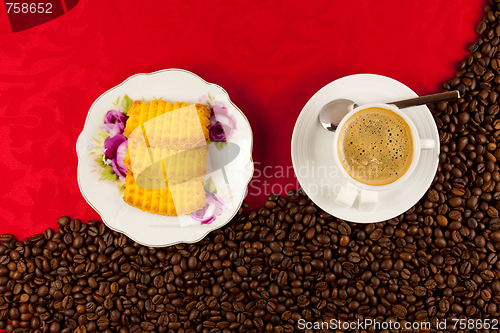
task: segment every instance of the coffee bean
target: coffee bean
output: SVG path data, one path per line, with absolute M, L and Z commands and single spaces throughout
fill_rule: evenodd
M 460 273 L 464 275 L 468 275 L 471 272 L 472 266 L 470 262 L 471 261 L 465 261 L 460 267 Z
M 359 262 L 361 259 L 359 254 L 354 252 L 350 252 L 352 253 L 349 253 L 348 258 L 349 261 L 355 263 Z
M 109 319 L 105 317 L 102 317 L 98 319 L 96 323 L 100 330 L 102 330 L 106 329 L 109 325 Z
M 349 236 L 345 235 L 341 237 L 340 240 L 339 244 L 342 246 L 346 246 L 348 245 L 350 241 Z
M 155 325 L 150 322 L 144 321 L 140 323 L 140 325 L 143 330 L 148 331 L 154 331 L 155 327 Z
M 403 319 L 406 317 L 407 313 L 407 309 L 403 306 L 399 304 L 397 304 L 392 307 L 392 313 L 396 316 L 401 319 Z
M 62 304 L 63 308 L 68 309 L 72 308 L 73 306 L 73 297 L 69 295 L 63 299 Z
M 319 234 L 317 237 L 318 242 L 322 244 L 329 244 L 331 240 L 329 236 L 325 234 Z M 314 230 L 313 228 L 312 230 Z
M 338 226 L 339 232 L 343 235 L 350 235 L 351 231 L 351 229 L 349 225 L 347 223 L 343 222 Z
M 59 218 L 57 223 L 61 226 L 63 227 L 68 224 L 70 223 L 70 218 L 66 216 L 63 216 Z
M 54 233 L 52 229 L 51 228 L 47 228 L 44 232 L 44 235 L 45 239 L 49 240 L 52 239 Z
M 70 230 L 74 232 L 77 231 L 79 231 L 81 226 L 81 221 L 78 219 L 72 219 L 70 222 Z
M 78 236 L 74 238 L 73 243 L 74 244 L 72 244 L 75 249 L 80 249 L 84 244 L 84 240 L 83 236 L 79 235 Z

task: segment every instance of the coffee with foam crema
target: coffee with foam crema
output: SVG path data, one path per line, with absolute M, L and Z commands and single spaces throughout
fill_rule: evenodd
M 367 185 L 378 186 L 390 184 L 403 176 L 410 166 L 413 158 L 413 143 L 411 129 L 403 118 L 391 110 L 377 107 L 372 107 L 358 112 L 351 116 L 343 126 L 339 133 L 338 146 L 339 157 L 342 165 L 349 175 L 356 180 Z

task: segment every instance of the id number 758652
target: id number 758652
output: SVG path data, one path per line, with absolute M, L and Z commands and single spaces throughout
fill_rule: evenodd
M 6 3 L 7 11 L 7 13 L 11 13 L 11 11 L 16 14 L 21 13 L 33 13 L 31 14 L 38 13 L 42 14 L 45 13 L 52 14 L 52 3 Z

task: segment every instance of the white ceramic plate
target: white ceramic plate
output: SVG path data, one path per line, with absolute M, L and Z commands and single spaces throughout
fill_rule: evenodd
M 429 150 L 422 150 L 418 164 L 412 176 L 396 188 L 379 193 L 379 201 L 375 211 L 359 211 L 357 200 L 351 208 L 346 208 L 337 204 L 335 200 L 341 185 L 347 185 L 348 181 L 342 177 L 340 171 L 336 169 L 333 157 L 333 134 L 324 130 L 318 120 L 318 113 L 325 104 L 335 99 L 345 98 L 355 101 L 359 105 L 369 103 L 386 103 L 419 96 L 405 85 L 393 79 L 379 75 L 367 74 L 360 74 L 341 78 L 332 82 L 321 89 L 309 100 L 302 110 L 298 118 L 293 132 L 291 149 L 293 166 L 300 184 L 309 197 L 321 208 L 334 216 L 347 221 L 366 223 L 383 221 L 402 214 L 410 208 L 426 193 L 434 178 L 437 169 L 439 156 L 439 134 L 432 115 L 426 105 L 402 110 L 414 123 L 421 139 L 433 139 L 436 143 L 436 148 Z
M 248 184 L 252 177 L 254 169 L 252 158 L 253 137 L 250 125 L 244 114 L 231 102 L 227 93 L 222 87 L 207 82 L 193 73 L 178 69 L 167 69 L 156 72 L 131 76 L 122 83 L 104 93 L 94 102 L 89 111 L 84 128 L 77 141 L 78 169 L 77 173 L 80 190 L 87 201 L 100 215 L 104 223 L 112 229 L 123 233 L 138 242 L 148 246 L 165 246 L 185 242 L 190 243 L 199 241 L 212 231 L 226 224 L 235 216 L 246 194 Z M 225 210 L 210 224 L 203 225 L 199 222 L 182 227 L 179 217 L 167 217 L 144 212 L 125 203 L 119 193 L 116 183 L 108 181 L 99 181 L 99 173 L 91 171 L 96 169 L 95 155 L 89 155 L 89 145 L 98 132 L 107 111 L 114 108 L 117 99 L 127 95 L 133 100 L 149 101 L 161 98 L 169 102 L 183 101 L 189 104 L 200 102 L 200 98 L 209 94 L 218 102 L 222 102 L 236 121 L 236 129 L 228 142 L 238 145 L 240 150 L 236 158 L 224 168 L 227 180 L 220 169 L 206 176 L 213 179 L 220 195 L 226 199 Z M 209 149 L 216 154 L 217 150 L 212 142 Z M 191 219 L 191 215 L 183 215 L 183 219 Z

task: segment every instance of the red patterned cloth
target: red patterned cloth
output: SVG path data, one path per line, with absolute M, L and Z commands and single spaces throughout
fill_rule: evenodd
M 467 54 L 468 45 L 476 40 L 475 29 L 483 14 L 484 1 L 457 0 L 383 1 L 280 1 L 199 1 L 196 5 L 188 1 L 136 1 L 128 0 L 96 1 L 82 0 L 55 20 L 13 34 L 5 9 L 0 5 L 0 166 L 0 217 L 0 233 L 10 233 L 20 238 L 43 232 L 46 227 L 57 228 L 57 218 L 66 215 L 84 220 L 100 218 L 87 203 L 79 191 L 76 174 L 77 167 L 76 140 L 83 127 L 90 106 L 99 95 L 136 73 L 151 72 L 166 68 L 181 68 L 194 72 L 206 80 L 220 85 L 226 89 L 232 100 L 246 115 L 253 129 L 256 176 L 251 184 L 247 201 L 256 209 L 270 192 L 298 186 L 291 167 L 290 142 L 295 121 L 305 103 L 315 92 L 328 83 L 343 76 L 359 73 L 381 74 L 402 81 L 420 95 L 441 92 L 441 83 L 454 76 L 456 66 Z

